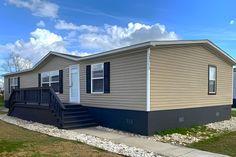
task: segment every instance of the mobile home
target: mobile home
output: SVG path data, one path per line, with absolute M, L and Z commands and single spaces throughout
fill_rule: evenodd
M 6 106 L 9 106 L 9 115 L 18 117 L 24 119 L 55 125 L 61 128 L 74 128 L 87 127 L 99 125 L 112 128 L 145 135 L 151 135 L 158 131 L 172 128 L 185 127 L 229 119 L 233 97 L 232 85 L 233 77 L 233 66 L 236 63 L 234 59 L 221 49 L 211 42 L 207 40 L 178 40 L 176 41 L 152 41 L 112 50 L 84 57 L 77 56 L 53 52 L 49 53 L 32 68 L 21 72 L 9 73 L 4 75 L 5 91 L 4 98 Z

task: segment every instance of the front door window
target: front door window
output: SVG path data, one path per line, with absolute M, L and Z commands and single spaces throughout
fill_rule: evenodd
M 79 79 L 79 66 L 77 65 L 74 65 L 70 66 L 70 102 L 72 102 L 79 103 L 80 101 L 80 93 L 79 82 L 80 84 Z

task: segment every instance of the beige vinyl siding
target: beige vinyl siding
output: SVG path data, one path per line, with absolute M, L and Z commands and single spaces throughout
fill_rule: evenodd
M 36 74 L 33 72 L 26 72 L 28 73 L 17 74 L 19 75 L 14 75 L 6 77 L 5 78 L 4 85 L 6 93 L 5 91 L 4 94 L 4 100 L 7 100 L 8 99 L 10 95 L 9 90 L 9 86 L 8 82 L 10 77 L 20 77 L 20 88 L 27 88 L 34 87 L 38 87 L 38 74 Z
M 150 96 L 151 100 L 151 111 L 158 110 L 178 109 L 183 108 L 189 108 L 209 106 L 224 105 L 228 105 L 232 104 L 232 66 L 228 64 L 220 58 L 212 51 L 210 51 L 205 48 L 201 46 L 178 46 L 174 47 L 161 47 L 151 50 L 151 76 L 150 80 L 151 84 L 151 92 Z M 217 91 L 216 95 L 208 95 L 208 65 L 213 65 L 217 66 Z
M 59 97 L 62 102 L 69 102 L 69 65 L 78 64 L 70 60 L 60 57 L 52 55 L 53 56 L 49 56 L 38 68 L 33 71 L 28 72 L 10 76 L 11 77 L 15 76 L 20 77 L 20 88 L 27 88 L 34 87 L 38 87 L 38 73 L 49 71 L 58 70 L 63 70 L 63 92 L 62 94 L 58 94 Z M 4 83 L 6 91 L 4 96 L 4 100 L 6 100 L 9 98 L 8 85 L 8 78 L 10 77 L 5 77 L 5 79 Z
M 142 51 L 133 53 L 131 52 L 124 53 L 110 56 L 111 57 L 102 57 L 95 59 L 88 60 L 81 62 L 80 66 L 81 72 L 80 78 L 81 80 L 81 104 L 87 106 L 99 107 L 119 109 L 140 110 L 146 110 L 146 58 L 147 54 L 146 49 Z M 100 63 L 102 62 L 110 62 L 110 93 L 102 94 L 86 94 L 86 65 L 90 65 L 96 63 Z
M 4 100 L 8 100 L 9 96 L 9 85 L 8 80 L 9 82 L 8 77 L 4 77 Z

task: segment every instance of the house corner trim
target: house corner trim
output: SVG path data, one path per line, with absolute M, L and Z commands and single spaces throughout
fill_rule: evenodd
M 150 55 L 151 51 L 149 47 L 147 50 L 147 62 L 146 69 L 147 67 L 146 72 L 146 111 L 150 111 Z

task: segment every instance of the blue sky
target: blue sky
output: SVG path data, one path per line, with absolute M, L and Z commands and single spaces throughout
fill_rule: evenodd
M 65 1 L 59 0 L 2 0 L 0 6 L 0 54 L 0 63 L 11 52 L 19 53 L 23 57 L 30 58 L 34 64 L 40 58 L 51 50 L 82 55 L 85 55 L 149 40 L 173 40 L 180 39 L 184 40 L 193 39 L 209 39 L 215 43 L 224 50 L 234 57 L 236 57 L 236 10 L 235 12 L 236 1 L 232 0 L 220 0 L 216 1 L 210 0 L 200 0 L 196 1 L 182 0 L 167 0 L 163 1 L 159 0 L 150 0 L 146 1 L 138 0 L 133 1 L 129 0 L 109 1 L 111 0 L 101 0 L 97 1 L 93 0 L 69 0 Z

